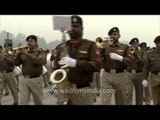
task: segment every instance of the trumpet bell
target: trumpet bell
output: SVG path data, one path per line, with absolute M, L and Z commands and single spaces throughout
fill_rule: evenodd
M 67 75 L 66 71 L 63 69 L 57 69 L 59 70 L 55 70 L 50 76 L 50 81 L 54 83 L 59 83 L 63 81 L 63 79 L 64 81 Z

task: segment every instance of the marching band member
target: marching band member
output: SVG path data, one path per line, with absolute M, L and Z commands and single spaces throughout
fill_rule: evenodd
M 43 69 L 43 65 L 46 64 L 45 53 L 44 51 L 38 49 L 37 37 L 35 35 L 31 35 L 27 37 L 26 40 L 28 43 L 28 50 L 26 49 L 21 49 L 17 55 L 15 60 L 15 64 L 18 66 L 22 64 L 22 74 L 21 79 L 19 84 L 20 94 L 20 104 L 24 105 L 28 105 L 29 103 L 30 95 L 32 94 L 34 101 L 35 104 L 38 105 L 42 105 L 43 103 L 43 80 L 42 75 Z
M 93 80 L 93 73 L 99 71 L 101 66 L 100 58 L 100 54 L 95 42 L 85 39 L 82 38 L 83 34 L 83 25 L 82 18 L 78 16 L 74 15 L 72 16 L 71 17 L 71 23 L 72 30 L 68 32 L 70 37 L 70 40 L 66 42 L 66 46 L 68 51 L 69 56 L 68 56 L 61 58 L 60 57 L 61 52 L 62 48 L 62 45 L 61 45 L 57 48 L 57 52 L 55 62 L 55 68 L 58 69 L 63 65 L 68 67 L 69 70 L 67 72 L 67 80 L 69 83 L 69 87 L 72 91 L 74 88 L 74 90 L 78 92 L 70 91 L 68 94 L 69 102 L 69 104 L 74 105 L 93 105 L 93 95 L 92 91 L 84 92 L 86 91 L 90 89 L 91 89 L 91 85 L 90 85 Z M 77 91 L 82 90 L 82 92 L 79 92 Z
M 12 49 L 12 44 L 11 42 L 7 43 L 7 41 L 4 45 L 5 51 L 1 54 L 0 55 L 0 65 L 1 77 L 0 81 L 1 79 L 0 83 L 1 81 L 0 86 L 0 99 L 1 99 L 3 95 L 3 91 L 8 83 L 8 86 L 10 90 L 13 97 L 14 102 L 13 105 L 18 105 L 18 93 L 16 87 L 16 85 L 15 76 L 13 72 L 14 66 L 14 59 L 15 55 L 14 54 L 13 55 L 11 51 Z

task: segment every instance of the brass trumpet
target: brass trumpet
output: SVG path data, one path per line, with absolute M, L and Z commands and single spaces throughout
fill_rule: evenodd
M 98 48 L 102 48 L 108 45 L 109 45 L 113 44 L 113 40 L 108 37 L 103 38 L 99 37 L 97 37 L 96 40 L 96 44 Z
M 28 49 L 28 45 L 24 45 L 19 47 L 13 48 L 13 51 L 22 49 L 26 49 L 24 48 Z
M 12 54 L 18 50 L 23 49 L 27 49 L 28 47 L 28 45 L 24 45 L 19 47 L 13 48 L 12 47 L 9 51 L 8 49 L 8 54 Z

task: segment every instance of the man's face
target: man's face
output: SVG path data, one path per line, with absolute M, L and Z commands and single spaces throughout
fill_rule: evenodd
M 110 39 L 113 40 L 113 43 L 118 42 L 119 38 L 120 38 L 120 34 L 118 32 L 114 32 L 110 34 Z
M 160 51 L 160 42 L 156 43 L 155 42 L 157 49 L 159 49 Z
M 81 25 L 77 23 L 73 23 L 75 24 L 72 24 L 72 30 L 68 32 L 71 39 L 78 39 L 82 37 L 82 33 L 83 29 Z
M 133 42 L 133 44 L 131 45 L 135 46 L 139 46 L 139 43 L 137 42 Z
M 138 49 L 139 43 L 138 42 L 134 42 L 131 46 L 136 47 L 134 48 Z
M 35 40 L 33 39 L 28 39 L 27 43 L 28 41 L 28 45 L 29 49 L 33 49 L 37 47 L 37 44 Z

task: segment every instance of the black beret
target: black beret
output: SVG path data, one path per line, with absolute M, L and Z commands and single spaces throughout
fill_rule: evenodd
M 71 16 L 71 22 L 72 24 L 77 23 L 81 25 L 82 26 L 83 26 L 83 22 L 81 17 L 76 15 L 72 15 L 74 16 Z
M 28 40 L 29 39 L 34 39 L 37 43 L 37 37 L 34 35 L 29 35 L 26 39 L 27 42 Z
M 139 47 L 147 47 L 147 43 L 145 42 L 143 42 L 139 44 Z
M 131 39 L 132 40 L 128 43 L 131 45 L 136 42 L 139 43 L 139 39 L 138 38 L 135 38 Z
M 114 32 L 118 32 L 119 34 L 119 28 L 118 27 L 114 27 L 109 30 L 108 35 L 110 35 Z
M 160 42 L 160 36 L 157 36 L 154 41 L 154 43 L 156 43 Z

